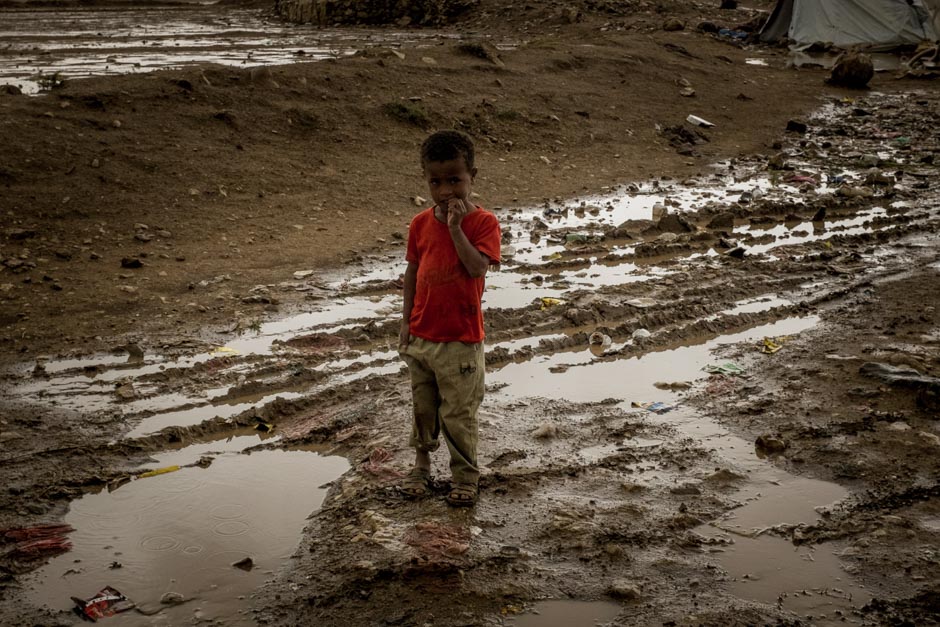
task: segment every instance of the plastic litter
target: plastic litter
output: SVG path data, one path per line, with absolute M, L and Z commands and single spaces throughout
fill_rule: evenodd
M 558 298 L 546 297 L 541 297 L 541 309 L 544 310 L 554 306 L 561 305 L 566 302 Z
M 718 374 L 736 376 L 744 374 L 747 371 L 739 365 L 732 362 L 727 362 L 723 364 L 709 364 L 703 367 L 704 371 L 711 374 Z
M 16 560 L 30 560 L 43 559 L 64 553 L 72 549 L 72 544 L 64 535 L 75 530 L 71 526 L 62 524 L 46 524 L 28 527 L 0 529 L 0 544 L 15 544 L 12 548 L 6 549 L 1 553 L 4 558 Z
M 70 597 L 75 604 L 74 610 L 76 614 L 85 619 L 95 622 L 100 619 L 131 610 L 135 608 L 135 604 L 113 587 L 107 586 L 91 598 L 83 599 L 76 597 Z
M 748 37 L 748 33 L 744 31 L 733 30 L 726 28 L 721 28 L 718 32 L 719 36 L 726 37 L 733 39 L 745 39 Z
M 380 479 L 389 480 L 394 480 L 399 479 L 404 476 L 403 472 L 386 465 L 393 460 L 393 455 L 388 451 L 381 447 L 377 447 L 371 453 L 367 461 L 360 465 L 362 470 Z
M 588 340 L 591 345 L 610 346 L 612 343 L 612 339 L 608 335 L 598 332 L 594 332 L 589 336 Z
M 691 124 L 705 128 L 710 128 L 716 125 L 700 117 L 693 115 L 689 115 L 685 120 Z
M 765 337 L 758 346 L 761 353 L 768 354 L 773 354 L 779 351 L 783 346 L 783 344 L 790 338 L 787 336 L 782 336 L 780 337 Z
M 646 329 L 637 329 L 632 333 L 632 338 L 637 339 L 643 339 L 651 337 L 652 333 Z
M 210 352 L 210 355 L 216 356 L 229 355 L 239 355 L 239 351 L 235 349 L 226 346 L 216 347 L 216 348 Z
M 645 409 L 649 412 L 659 414 L 664 414 L 676 408 L 674 407 L 662 402 L 647 402 L 643 403 L 637 402 L 632 402 L 630 407 Z
M 416 550 L 419 555 L 430 560 L 449 560 L 465 554 L 469 548 L 471 537 L 471 533 L 469 529 L 459 526 L 446 524 L 435 521 L 420 522 L 405 532 L 403 542 Z
M 178 465 L 174 465 L 156 469 L 142 473 L 136 478 L 140 479 L 152 477 L 173 472 L 180 470 L 181 467 Z
M 651 298 L 645 297 L 639 297 L 641 298 L 636 298 L 625 301 L 625 304 L 641 309 L 655 306 L 659 303 L 657 301 Z
M 905 387 L 929 389 L 940 391 L 940 378 L 928 376 L 913 368 L 906 366 L 895 366 L 887 363 L 869 362 L 862 365 L 859 370 L 860 374 L 879 379 L 887 383 Z

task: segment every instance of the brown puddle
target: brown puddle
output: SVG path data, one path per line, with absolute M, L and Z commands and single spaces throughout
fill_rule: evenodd
M 517 616 L 508 620 L 507 624 L 516 627 L 585 627 L 606 624 L 615 619 L 621 610 L 621 606 L 616 603 L 599 601 L 595 602 L 567 600 L 548 600 L 536 603 L 531 612 Z
M 249 454 L 234 452 L 261 441 L 258 436 L 237 436 L 226 442 L 209 442 L 191 446 L 160 457 L 158 466 L 191 463 L 211 451 L 221 451 L 208 468 L 192 467 L 130 482 L 113 491 L 87 495 L 73 502 L 64 522 L 76 528 L 69 538 L 75 547 L 26 579 L 30 600 L 38 605 L 64 611 L 73 606 L 70 597 L 89 597 L 106 586 L 114 587 L 137 604 L 139 609 L 108 620 L 111 625 L 189 624 L 203 620 L 221 620 L 227 625 L 251 625 L 251 595 L 294 551 L 308 515 L 319 507 L 327 491 L 320 487 L 348 470 L 346 459 L 299 451 L 259 451 Z M 180 605 L 161 605 L 161 596 L 174 591 L 188 601 Z M 255 567 L 247 571 L 231 565 L 249 556 Z

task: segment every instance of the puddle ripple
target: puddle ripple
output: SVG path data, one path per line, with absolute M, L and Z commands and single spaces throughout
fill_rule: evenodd
M 74 550 L 53 560 L 27 580 L 31 602 L 59 610 L 69 610 L 71 596 L 87 597 L 107 585 L 117 588 L 146 612 L 159 611 L 159 615 L 148 617 L 132 612 L 111 620 L 120 625 L 188 624 L 196 618 L 220 620 L 229 625 L 251 624 L 249 597 L 273 571 L 278 570 L 295 548 L 308 514 L 319 507 L 327 491 L 317 488 L 348 470 L 346 459 L 299 451 L 259 451 L 248 455 L 231 452 L 219 455 L 208 468 L 194 467 L 131 482 L 114 491 L 88 495 L 72 503 L 65 521 L 77 530 L 70 535 Z M 159 463 L 193 461 L 203 452 L 250 442 L 257 443 L 259 438 L 242 436 L 227 444 L 205 443 L 175 452 Z M 160 597 L 167 592 L 178 592 L 191 601 L 176 607 L 160 606 Z M 255 566 L 249 573 L 231 565 L 248 556 Z

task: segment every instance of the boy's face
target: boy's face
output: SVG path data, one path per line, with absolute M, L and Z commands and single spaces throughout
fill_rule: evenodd
M 468 169 L 464 158 L 460 156 L 454 159 L 446 161 L 429 161 L 424 163 L 424 172 L 432 198 L 436 204 L 447 210 L 447 201 L 454 199 L 469 201 L 472 183 L 477 172 L 476 168 Z

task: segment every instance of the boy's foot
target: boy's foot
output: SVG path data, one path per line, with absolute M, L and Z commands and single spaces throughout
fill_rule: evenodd
M 474 484 L 462 483 L 456 483 L 452 485 L 451 490 L 446 498 L 447 501 L 450 505 L 458 507 L 470 507 L 476 504 L 478 493 L 478 486 Z
M 406 497 L 414 499 L 426 497 L 430 492 L 430 471 L 425 468 L 413 467 L 412 469 L 404 479 L 399 489 Z

